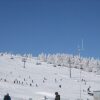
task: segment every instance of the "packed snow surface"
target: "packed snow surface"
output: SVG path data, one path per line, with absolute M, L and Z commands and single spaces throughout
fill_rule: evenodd
M 49 64 L 36 59 L 37 58 L 27 58 L 26 62 L 22 61 L 23 57 L 21 56 L 13 56 L 13 59 L 11 59 L 10 55 L 2 55 L 4 56 L 0 56 L 0 99 L 3 99 L 4 95 L 8 92 L 12 99 L 13 100 L 28 100 L 32 98 L 34 100 L 44 100 L 44 97 L 49 98 L 46 100 L 54 100 L 55 96 L 55 92 L 57 92 L 60 94 L 61 98 L 61 100 L 80 100 L 81 97 L 82 99 L 83 100 L 93 100 L 93 96 L 88 95 L 87 93 L 87 89 L 90 85 L 91 86 L 90 90 L 92 92 L 96 90 L 100 90 L 100 76 L 95 73 L 82 71 L 79 69 L 72 68 L 72 76 L 70 79 L 69 73 L 70 69 L 68 67 L 58 66 L 54 67 L 53 64 Z M 80 76 L 81 74 L 81 78 Z

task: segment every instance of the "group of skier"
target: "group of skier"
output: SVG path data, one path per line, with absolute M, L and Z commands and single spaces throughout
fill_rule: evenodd
M 4 97 L 4 99 L 2 100 L 11 100 L 11 96 L 10 98 L 9 93 L 7 93 Z M 53 100 L 60 100 L 60 96 L 57 91 L 56 93 L 55 91 L 55 99 Z M 47 100 L 46 96 L 45 99 L 46 100 Z

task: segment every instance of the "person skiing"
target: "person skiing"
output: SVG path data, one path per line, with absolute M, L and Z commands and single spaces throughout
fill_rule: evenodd
M 87 90 L 88 93 L 92 91 L 90 91 L 91 86 L 89 86 Z
M 55 92 L 55 100 L 60 100 L 60 94 L 59 96 L 58 92 Z
M 11 96 L 10 98 L 9 93 L 8 93 L 4 96 L 4 100 L 11 100 Z
M 95 95 L 91 92 L 90 88 L 92 87 L 90 85 L 87 90 L 87 93 L 91 96 Z

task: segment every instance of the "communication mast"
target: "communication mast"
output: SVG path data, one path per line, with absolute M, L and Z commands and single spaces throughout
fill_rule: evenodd
M 77 47 L 78 51 L 78 55 L 80 58 L 81 53 L 84 49 L 83 38 L 81 41 L 81 48 L 79 44 Z

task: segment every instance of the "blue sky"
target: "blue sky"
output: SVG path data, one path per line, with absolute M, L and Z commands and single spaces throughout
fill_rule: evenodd
M 81 54 L 82 56 L 91 57 L 91 56 L 96 57 L 100 57 L 100 44 L 99 46 L 100 40 L 100 1 L 98 0 L 0 0 L 0 52 L 4 52 L 21 53 L 19 54 L 28 53 L 32 53 L 33 55 L 37 55 L 42 52 L 47 53 L 62 53 L 77 54 L 77 45 L 81 45 L 81 39 L 85 40 L 84 41 L 84 50 Z

